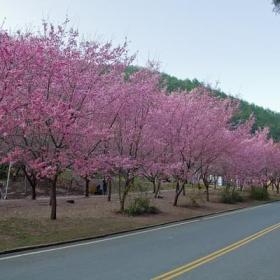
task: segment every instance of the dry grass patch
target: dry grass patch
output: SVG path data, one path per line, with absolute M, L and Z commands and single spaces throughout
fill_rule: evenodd
M 0 201 L 0 251 L 26 246 L 36 245 L 89 237 L 93 237 L 141 227 L 175 221 L 218 212 L 226 210 L 255 205 L 256 202 L 251 201 L 230 205 L 219 203 L 219 191 L 213 192 L 211 196 L 211 202 L 206 202 L 203 198 L 194 205 L 188 190 L 186 197 L 180 197 L 179 208 L 172 205 L 174 194 L 172 191 L 162 193 L 163 199 L 156 199 L 152 198 L 152 194 L 145 194 L 151 199 L 151 204 L 159 209 L 161 213 L 154 215 L 147 215 L 135 217 L 131 217 L 117 213 L 119 206 L 118 198 L 114 195 L 111 202 L 107 202 L 106 197 L 100 196 L 101 197 L 93 196 L 89 198 L 79 197 L 71 197 L 75 200 L 75 204 L 70 204 L 65 201 L 70 198 L 60 197 L 58 200 L 58 219 L 54 221 L 49 220 L 49 211 L 48 198 L 40 198 L 36 201 L 32 201 L 28 199 L 23 199 Z M 135 194 L 130 197 L 131 201 L 135 196 Z

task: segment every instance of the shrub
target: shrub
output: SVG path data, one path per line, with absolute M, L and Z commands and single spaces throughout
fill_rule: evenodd
M 5 179 L 7 178 L 8 166 L 7 164 L 1 164 L 0 167 L 0 179 Z
M 139 177 L 135 177 L 132 183 L 131 190 L 133 192 L 137 192 L 144 193 L 150 190 L 151 188 L 151 183 L 147 180 L 145 178 Z
M 189 193 L 187 197 L 189 198 L 190 202 L 192 207 L 199 207 L 200 203 L 199 205 L 200 201 L 202 204 L 204 201 L 202 194 L 200 189 L 193 189 L 195 190 L 191 190 L 193 191 Z
M 199 203 L 197 201 L 195 197 L 190 197 L 191 205 L 194 207 L 199 207 Z
M 226 189 L 222 192 L 221 197 L 221 201 L 222 203 L 233 204 L 238 202 L 242 202 L 243 201 L 243 197 L 241 196 L 239 192 L 233 191 L 228 190 L 230 189 Z
M 236 202 L 243 202 L 244 200 L 240 193 L 236 191 L 233 191 L 232 194 L 233 200 Z
M 125 211 L 129 216 L 136 216 L 144 214 L 156 214 L 160 211 L 155 207 L 150 205 L 150 201 L 148 198 L 138 197 L 140 198 L 135 198 Z
M 250 193 L 250 197 L 255 200 L 263 201 L 264 200 L 268 200 L 269 198 L 269 194 L 266 188 L 258 187 L 252 187 Z

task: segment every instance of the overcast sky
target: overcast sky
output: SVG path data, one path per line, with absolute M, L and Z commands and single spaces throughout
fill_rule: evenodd
M 195 78 L 214 85 L 218 82 L 220 88 L 226 92 L 240 97 L 248 101 L 280 112 L 280 15 L 275 15 L 272 11 L 271 0 L 144 0 L 81 0 L 77 1 L 63 0 L 0 0 L 0 18 L 1 22 L 5 21 L 5 28 L 13 30 L 28 27 L 38 27 L 41 23 L 42 18 L 48 19 L 55 23 L 61 23 L 67 14 L 73 25 L 79 29 L 81 34 L 87 38 L 104 41 L 111 40 L 117 45 L 128 38 L 131 54 L 138 51 L 137 64 L 144 65 L 148 59 L 159 60 L 162 71 L 180 78 Z

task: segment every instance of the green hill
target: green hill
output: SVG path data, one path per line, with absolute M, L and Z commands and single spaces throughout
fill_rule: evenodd
M 270 131 L 270 135 L 275 141 L 280 141 L 280 113 L 261 107 L 230 95 L 229 95 L 218 89 L 214 89 L 210 86 L 201 82 L 196 79 L 191 80 L 187 79 L 182 80 L 170 75 L 165 73 L 161 73 L 161 80 L 162 84 L 166 87 L 168 92 L 179 90 L 185 90 L 190 91 L 195 88 L 199 86 L 203 86 L 211 90 L 214 94 L 223 98 L 229 97 L 235 99 L 239 100 L 240 104 L 240 113 L 236 117 L 234 121 L 241 122 L 248 119 L 251 114 L 253 114 L 255 118 L 255 124 L 252 130 L 265 127 L 269 127 Z M 130 66 L 127 70 L 128 75 L 133 72 L 137 70 L 142 67 L 134 66 Z
M 240 112 L 237 117 L 237 120 L 242 121 L 247 119 L 252 113 L 255 117 L 255 124 L 254 129 L 266 127 L 270 127 L 270 134 L 273 139 L 280 141 L 280 113 L 275 112 L 245 101 L 238 99 L 240 102 Z M 196 79 L 191 80 L 189 79 L 182 80 L 164 73 L 162 73 L 162 81 L 166 86 L 168 91 L 171 92 L 177 90 L 187 90 L 189 91 L 199 86 L 204 86 L 210 89 L 214 93 L 219 96 L 223 98 L 228 97 L 237 99 L 238 98 L 228 95 L 220 90 L 213 89 L 208 85 L 206 85 Z

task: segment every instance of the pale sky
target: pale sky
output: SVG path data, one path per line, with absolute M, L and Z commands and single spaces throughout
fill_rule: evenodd
M 214 85 L 218 82 L 221 89 L 227 93 L 238 96 L 248 101 L 271 109 L 280 112 L 280 15 L 275 15 L 272 11 L 271 0 L 137 0 L 81 0 L 77 1 L 63 0 L 0 0 L 0 21 L 5 21 L 4 28 L 13 30 L 40 26 L 42 18 L 47 19 L 55 23 L 61 23 L 67 16 L 84 37 L 104 41 L 112 40 L 115 45 L 122 43 L 127 37 L 131 54 L 138 52 L 137 65 L 144 65 L 148 59 L 160 61 L 161 71 L 182 78 L 195 78 Z

